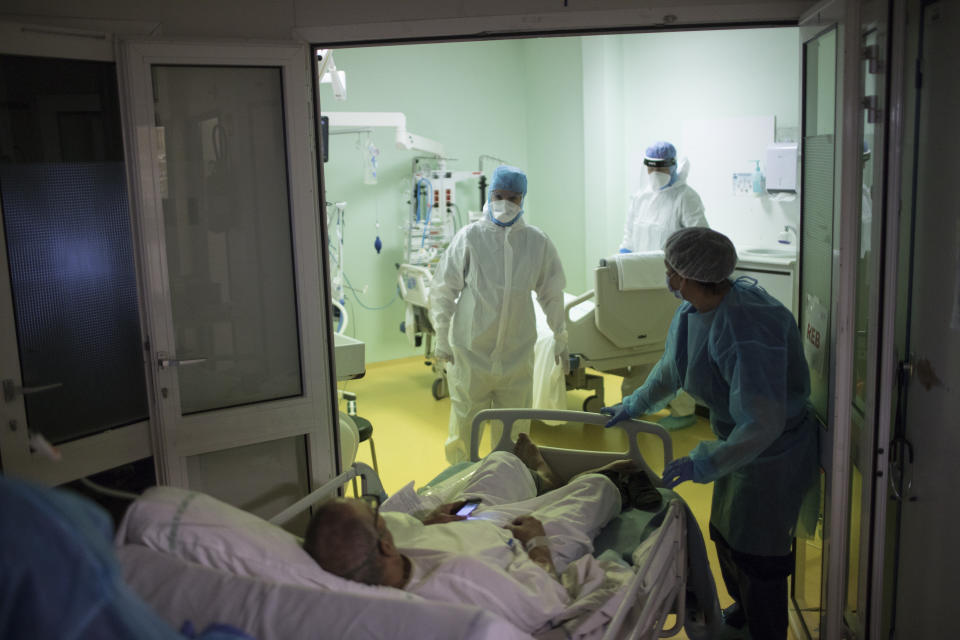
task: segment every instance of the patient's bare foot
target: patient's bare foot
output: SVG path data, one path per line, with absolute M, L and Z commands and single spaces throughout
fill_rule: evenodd
M 562 485 L 562 483 L 557 475 L 549 466 L 542 456 L 537 445 L 530 440 L 528 435 L 524 433 L 520 433 L 514 448 L 513 453 L 530 469 L 536 472 L 542 478 L 542 491 L 545 492 L 556 488 Z

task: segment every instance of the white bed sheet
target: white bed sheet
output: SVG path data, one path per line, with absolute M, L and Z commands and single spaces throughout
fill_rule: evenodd
M 150 604 L 157 613 L 177 629 L 189 620 L 195 629 L 201 630 L 213 623 L 228 624 L 242 630 L 258 640 L 317 640 L 329 638 L 467 639 L 472 640 L 530 640 L 530 636 L 519 631 L 504 621 L 475 607 L 423 601 L 387 599 L 375 596 L 341 593 L 238 576 L 185 561 L 140 545 L 125 545 L 116 551 L 127 585 Z
M 188 619 L 198 631 L 211 622 L 227 623 L 246 631 L 258 640 L 300 638 L 417 638 L 526 639 L 530 637 L 505 621 L 474 606 L 431 602 L 400 589 L 360 584 L 324 572 L 301 547 L 299 539 L 283 529 L 205 494 L 171 487 L 153 487 L 130 506 L 117 532 L 115 543 L 128 585 L 178 629 Z

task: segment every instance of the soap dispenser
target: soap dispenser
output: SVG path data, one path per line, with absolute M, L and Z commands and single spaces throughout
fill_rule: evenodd
M 764 189 L 764 178 L 759 166 L 759 160 L 755 160 L 755 168 L 752 175 L 752 191 L 754 196 L 762 196 Z

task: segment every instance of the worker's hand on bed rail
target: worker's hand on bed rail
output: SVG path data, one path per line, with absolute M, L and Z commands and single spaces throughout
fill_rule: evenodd
M 608 428 L 622 421 L 627 420 L 632 418 L 621 402 L 613 406 L 603 407 L 599 412 L 606 415 L 611 415 L 612 417 L 603 427 Z
M 693 479 L 694 466 L 691 458 L 687 456 L 675 459 L 668 463 L 664 469 L 662 476 L 663 486 L 665 488 L 671 489 L 681 483 Z
M 428 514 L 423 520 L 424 524 L 428 525 L 467 520 L 466 516 L 455 515 L 468 501 L 462 500 L 455 502 L 441 505 Z

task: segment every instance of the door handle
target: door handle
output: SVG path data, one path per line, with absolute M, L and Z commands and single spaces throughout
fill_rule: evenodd
M 198 364 L 205 362 L 209 359 L 205 358 L 180 359 L 161 356 L 157 359 L 158 366 L 162 369 L 179 366 L 186 366 Z
M 4 379 L 2 383 L 4 399 L 7 402 L 11 402 L 16 398 L 18 394 L 24 396 L 42 392 L 62 387 L 64 383 L 54 383 L 46 385 L 27 387 L 18 386 L 13 379 Z

